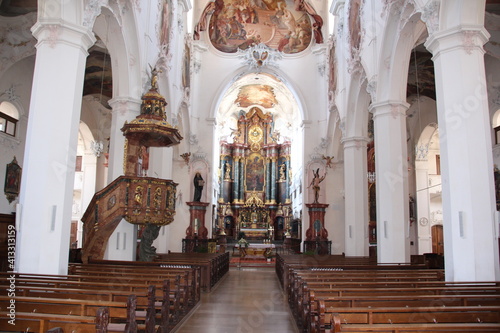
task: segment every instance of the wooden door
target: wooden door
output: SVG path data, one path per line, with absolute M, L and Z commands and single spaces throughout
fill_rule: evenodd
M 431 227 L 432 243 L 432 252 L 436 254 L 443 255 L 444 253 L 444 247 L 443 230 L 443 226 L 441 225 L 435 225 Z

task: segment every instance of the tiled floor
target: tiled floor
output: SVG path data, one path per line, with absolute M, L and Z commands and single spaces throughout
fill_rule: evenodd
M 231 268 L 229 272 L 211 293 L 202 294 L 200 304 L 194 312 L 176 332 L 183 333 L 201 332 L 206 333 L 257 333 L 266 332 L 281 333 L 298 332 L 281 289 L 273 266 L 272 268 Z

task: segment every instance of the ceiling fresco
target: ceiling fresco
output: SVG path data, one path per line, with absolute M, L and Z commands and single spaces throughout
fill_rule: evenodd
M 0 0 L 0 15 L 5 16 L 17 16 L 26 14 L 30 12 L 33 12 L 37 10 L 37 0 Z
M 407 97 L 414 95 L 426 96 L 432 99 L 436 99 L 435 83 L 434 68 L 434 64 L 432 60 L 432 56 L 427 50 L 422 51 L 415 51 L 412 55 L 409 65 L 407 88 Z
M 241 107 L 245 108 L 254 105 L 259 105 L 265 108 L 270 108 L 274 107 L 278 103 L 275 97 L 272 87 L 267 85 L 248 85 L 240 88 L 237 98 L 235 102 Z
M 222 52 L 233 53 L 240 49 L 245 49 L 264 42 L 268 47 L 290 54 L 297 53 L 304 50 L 310 45 L 312 38 L 311 20 L 305 11 L 296 11 L 293 0 L 217 0 L 215 10 L 210 20 L 209 29 L 210 39 L 215 48 Z
M 94 47 L 89 50 L 89 55 L 87 58 L 87 62 L 85 72 L 85 78 L 83 90 L 83 96 L 88 95 L 93 95 L 101 100 L 106 101 L 112 97 L 112 77 L 111 60 L 109 54 L 106 52 L 102 52 L 100 48 Z M 102 104 L 106 107 L 110 107 L 105 103 Z

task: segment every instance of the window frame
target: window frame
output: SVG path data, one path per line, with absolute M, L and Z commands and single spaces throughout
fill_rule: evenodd
M 17 131 L 17 124 L 19 120 L 4 113 L 0 111 L 0 118 L 3 118 L 5 121 L 5 127 L 1 129 L 0 128 L 0 133 L 3 133 L 10 136 L 15 137 L 16 137 Z M 10 131 L 8 131 L 9 125 L 9 123 L 13 125 L 14 126 L 13 130 L 13 134 L 10 133 Z

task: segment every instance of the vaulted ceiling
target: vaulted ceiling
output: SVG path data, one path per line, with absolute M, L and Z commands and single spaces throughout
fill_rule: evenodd
M 23 15 L 37 10 L 37 0 L 0 0 L 0 15 L 5 16 L 14 16 Z

